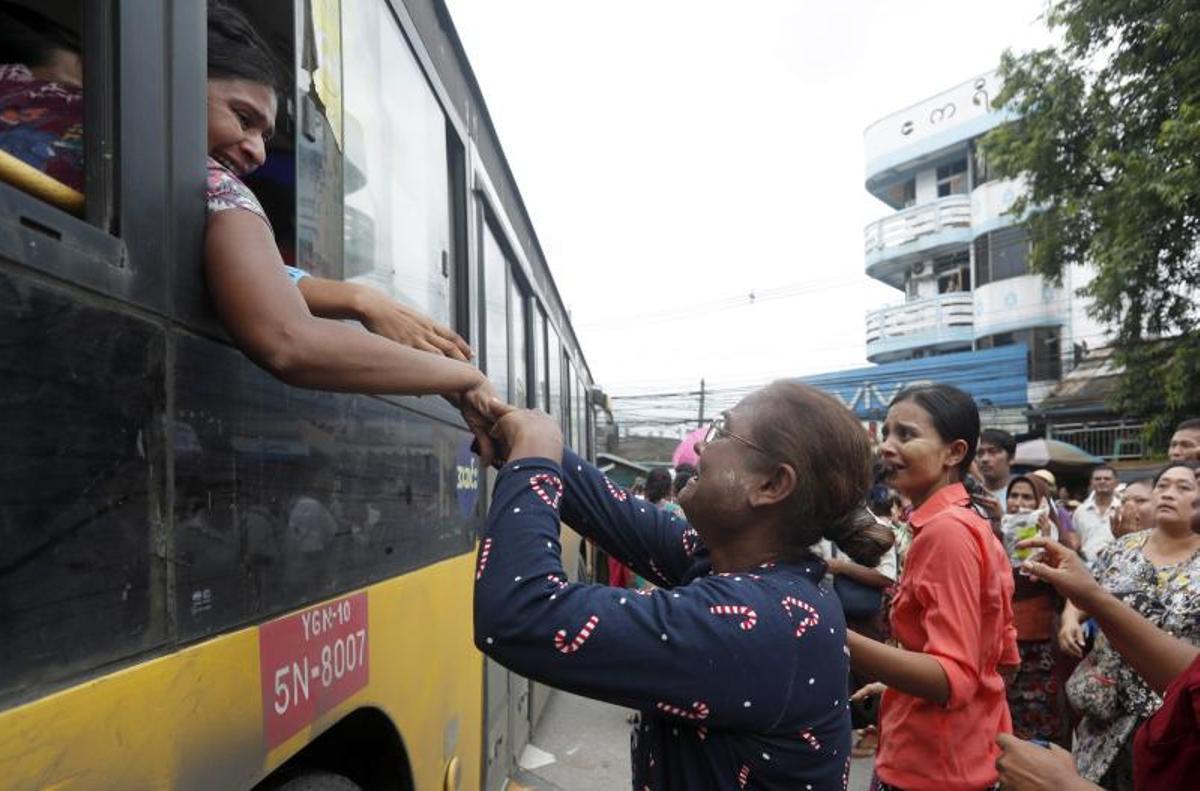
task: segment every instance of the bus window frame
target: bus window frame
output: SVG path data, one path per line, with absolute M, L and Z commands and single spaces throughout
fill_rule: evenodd
M 510 270 L 508 278 L 509 290 L 509 339 L 510 343 L 509 366 L 509 380 L 515 392 L 518 368 L 523 368 L 523 380 L 525 384 L 525 396 L 524 403 L 515 405 L 528 408 L 534 406 L 535 398 L 535 384 L 532 377 L 532 357 L 533 353 L 532 338 L 532 298 L 528 285 L 523 279 L 516 265 L 510 261 Z M 522 360 L 516 360 L 513 354 L 516 327 L 518 314 L 520 319 L 521 348 L 524 352 Z M 513 299 L 514 294 L 518 299 Z
M 491 351 L 488 324 L 488 293 L 495 289 L 502 292 L 505 308 L 505 366 L 508 377 L 505 392 L 500 394 L 507 401 L 512 385 L 512 306 L 509 299 L 512 278 L 514 277 L 514 260 L 508 239 L 486 195 L 477 191 L 476 200 L 478 223 L 477 248 L 479 252 L 477 264 L 478 290 L 480 297 L 478 301 L 479 345 L 477 351 L 480 368 L 489 377 L 496 372 L 489 369 L 488 360 Z M 504 262 L 505 281 L 500 284 L 490 283 L 487 274 L 488 264 L 485 240 L 486 233 L 490 233 L 496 241 Z
M 115 181 L 114 119 L 115 104 L 112 92 L 112 80 L 105 79 L 96 84 L 92 80 L 85 86 L 84 95 L 85 202 L 84 217 L 88 223 L 106 232 L 112 229 L 116 206 Z M 85 75 L 110 75 L 114 65 L 114 43 L 112 35 L 114 18 L 114 0 L 93 0 L 83 4 L 83 67 Z
M 5 209 L 0 218 L 0 257 L 26 269 L 147 307 L 162 307 L 163 301 L 157 278 L 137 270 L 126 241 L 117 235 L 120 182 L 116 181 L 118 157 L 114 144 L 118 124 L 128 124 L 135 116 L 132 111 L 122 118 L 118 111 L 139 105 L 136 95 L 120 105 L 115 101 L 115 89 L 122 78 L 123 63 L 116 56 L 114 34 L 127 37 L 134 25 L 132 10 L 117 10 L 112 0 L 98 0 L 82 4 L 82 30 L 84 66 L 89 79 L 84 95 L 85 199 L 82 218 L 5 183 L 0 183 L 0 199 Z
M 533 394 L 530 405 L 550 414 L 548 352 L 547 330 L 548 320 L 545 309 L 536 299 L 531 297 L 531 307 L 532 359 L 531 390 Z M 541 378 L 539 380 L 539 361 Z
M 467 144 L 458 134 L 458 130 L 442 109 L 446 117 L 447 161 L 451 226 L 448 275 L 450 279 L 452 325 L 457 333 L 470 344 L 478 337 L 477 317 L 474 313 L 472 299 L 479 284 L 473 277 L 470 252 L 471 226 L 469 203 L 470 191 Z
M 564 397 L 562 367 L 563 344 L 560 332 L 551 320 L 547 317 L 546 327 L 547 339 L 547 384 L 548 414 L 562 420 Z M 556 382 L 558 398 L 554 398 Z

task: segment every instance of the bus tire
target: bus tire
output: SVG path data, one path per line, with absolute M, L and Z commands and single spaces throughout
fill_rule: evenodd
M 312 771 L 293 777 L 274 787 L 273 791 L 362 791 L 360 786 L 345 776 L 326 771 Z

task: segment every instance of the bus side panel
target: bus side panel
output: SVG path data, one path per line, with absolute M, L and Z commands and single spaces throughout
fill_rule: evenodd
M 202 636 L 471 550 L 475 517 L 475 492 L 461 492 L 459 466 L 471 443 L 467 432 L 378 398 L 302 390 L 279 383 L 232 348 L 203 338 L 180 335 L 177 354 L 176 491 L 177 616 L 182 640 Z
M 248 788 L 357 708 L 374 707 L 385 713 L 400 735 L 409 759 L 416 789 L 440 789 L 450 759 L 458 757 L 463 791 L 476 790 L 480 769 L 481 657 L 471 642 L 471 598 L 475 561 L 472 554 L 464 554 L 366 588 L 370 677 L 367 686 L 326 712 L 268 754 L 264 737 L 258 627 L 244 628 L 97 678 L 0 713 L 0 756 L 3 760 L 5 789 L 177 789 L 181 791 Z M 346 760 L 370 766 L 373 756 L 356 757 L 348 746 Z
M 165 606 L 161 551 L 165 466 L 161 425 L 164 382 L 164 342 L 156 325 L 111 308 L 111 302 L 46 286 L 35 280 L 0 272 L 0 380 L 3 384 L 0 433 L 4 452 L 0 456 L 0 618 L 4 635 L 0 642 L 0 697 L 18 700 L 44 691 L 69 676 L 142 651 L 165 640 Z

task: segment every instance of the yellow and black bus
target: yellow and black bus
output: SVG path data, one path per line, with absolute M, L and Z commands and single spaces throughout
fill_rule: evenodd
M 26 3 L 78 33 L 83 47 L 86 188 L 76 193 L 6 156 L 0 165 L 0 787 L 21 789 L 176 788 L 501 789 L 547 695 L 476 653 L 471 638 L 473 555 L 489 483 L 469 451 L 471 436 L 455 411 L 438 399 L 327 394 L 285 386 L 254 365 L 227 339 L 206 298 L 201 261 L 205 214 L 205 3 L 198 0 L 30 0 Z M 254 0 L 241 5 L 292 72 L 294 84 L 266 164 L 251 182 L 269 214 L 286 259 L 316 275 L 368 283 L 454 327 L 479 350 L 479 361 L 502 394 L 560 417 L 569 443 L 590 456 L 599 397 L 460 42 L 442 0 Z M 585 569 L 578 540 L 565 540 L 572 566 Z

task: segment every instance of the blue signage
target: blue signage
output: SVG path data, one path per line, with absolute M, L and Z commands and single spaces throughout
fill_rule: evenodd
M 478 457 L 471 450 L 473 436 L 468 436 L 461 440 L 455 459 L 456 485 L 456 498 L 460 516 L 465 517 L 471 517 L 474 513 L 480 490 L 481 471 Z
M 1026 345 L 1018 344 L 993 349 L 949 354 L 878 365 L 801 378 L 797 380 L 835 395 L 862 420 L 883 419 L 891 400 L 904 388 L 915 384 L 936 382 L 953 385 L 970 394 L 981 408 L 1023 407 L 1027 405 L 1028 366 Z

